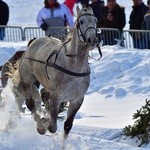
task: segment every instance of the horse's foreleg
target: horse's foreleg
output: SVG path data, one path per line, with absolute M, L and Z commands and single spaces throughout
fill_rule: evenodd
M 26 85 L 24 84 L 21 85 L 25 85 L 23 87 L 26 99 L 26 105 L 27 107 L 31 112 L 35 121 L 36 121 L 37 125 L 37 129 L 38 133 L 43 134 L 45 134 L 46 130 L 43 126 L 42 123 L 40 115 L 37 113 L 37 107 L 35 103 L 35 99 L 34 97 L 36 94 L 36 90 L 34 86 L 32 85 L 29 86 L 28 84 L 28 87 L 26 83 Z
M 32 97 L 28 98 L 26 100 L 26 105 L 27 107 L 32 113 L 35 112 L 35 103 L 33 99 L 32 98 Z
M 50 118 L 49 127 L 48 128 L 51 133 L 55 133 L 57 129 L 57 118 L 59 110 L 59 105 L 60 105 L 57 101 L 56 99 L 52 99 L 51 101 L 50 99 L 50 106 L 49 104 L 50 112 Z
M 67 119 L 64 124 L 64 139 L 66 139 L 72 127 L 74 118 L 77 112 L 81 106 L 83 101 L 84 97 L 82 98 L 77 101 L 70 101 L 70 105 L 69 106 L 67 115 Z
M 41 97 L 46 109 L 46 111 L 49 113 L 49 117 L 51 118 L 42 118 L 42 123 L 45 128 L 49 128 L 48 129 L 51 133 L 55 133 L 57 129 L 57 117 L 59 110 L 59 103 L 57 102 L 57 98 L 54 97 L 56 96 L 49 94 L 51 93 L 47 91 L 43 88 L 41 91 Z
M 50 92 L 46 91 L 43 87 L 40 92 L 41 92 L 41 98 L 44 104 L 47 111 L 49 111 L 50 108 L 49 107 Z
M 45 134 L 46 133 L 46 129 L 43 125 L 42 120 L 39 114 L 37 114 L 34 100 L 33 101 L 32 97 L 28 98 L 27 97 L 26 102 L 27 108 L 32 112 L 35 122 L 36 120 L 37 126 L 37 130 L 39 134 Z

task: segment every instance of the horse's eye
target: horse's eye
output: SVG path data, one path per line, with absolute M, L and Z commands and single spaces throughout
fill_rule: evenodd
M 89 22 L 92 22 L 92 19 L 89 19 Z
M 84 22 L 83 20 L 80 20 L 80 21 L 81 26 Z

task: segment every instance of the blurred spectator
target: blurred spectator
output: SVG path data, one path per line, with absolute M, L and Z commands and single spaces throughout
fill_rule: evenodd
M 122 33 L 124 26 L 125 28 L 126 20 L 124 7 L 122 7 L 118 4 L 117 4 L 116 0 L 107 0 L 107 5 L 103 7 L 102 14 L 102 16 L 99 22 L 99 27 L 106 28 L 115 28 L 119 29 L 119 33 L 115 31 L 105 30 L 102 31 L 102 35 L 104 36 L 103 39 L 104 37 L 103 41 L 104 41 L 103 45 L 112 45 L 117 44 L 118 41 L 116 40 L 120 40 L 121 45 L 123 45 L 122 37 Z
M 9 18 L 9 7 L 8 6 L 4 1 L 0 0 L 0 25 L 7 25 Z M 2 27 L 0 29 L 0 40 L 3 40 L 5 36 L 5 29 L 6 28 Z
M 66 5 L 70 10 L 73 15 L 73 8 L 75 4 L 76 3 L 81 3 L 82 7 L 87 7 L 88 5 L 90 0 L 65 0 L 64 4 L 66 4 Z
M 101 17 L 102 13 L 102 9 L 104 6 L 104 1 L 102 0 L 91 0 L 92 2 L 93 3 L 89 4 L 89 7 L 90 5 L 93 10 L 95 16 L 98 20 L 98 24 L 97 24 L 99 28 L 99 24 Z
M 144 16 L 148 10 L 148 8 L 143 2 L 143 0 L 133 0 L 133 4 L 132 8 L 133 10 L 131 11 L 129 23 L 130 25 L 130 29 L 133 29 L 138 30 L 142 29 L 142 24 L 144 17 Z M 134 48 L 144 49 L 145 47 L 145 39 L 142 35 L 141 33 L 135 32 L 133 33 L 131 33 L 131 35 L 133 39 L 133 44 Z
M 91 0 L 77 0 L 77 3 L 81 3 L 82 7 L 87 7 L 89 5 L 89 1 Z
M 71 15 L 75 14 L 73 12 L 73 8 L 75 4 L 76 2 L 77 4 L 77 0 L 65 0 L 64 4 L 69 8 L 71 13 L 73 14 Z
M 146 13 L 144 17 L 144 19 L 142 25 L 142 29 L 146 30 L 150 30 L 150 0 L 147 1 L 147 6 L 148 4 L 149 9 Z M 150 33 L 146 33 L 145 35 L 146 45 L 147 43 L 146 47 L 147 46 L 146 48 L 150 49 Z
M 62 39 L 66 36 L 67 30 L 65 28 L 67 25 L 71 27 L 71 29 L 74 25 L 73 18 L 69 9 L 66 5 L 62 4 L 61 4 L 55 0 L 45 0 L 44 2 L 45 6 L 40 10 L 37 16 L 37 23 L 39 27 L 40 27 L 45 31 L 45 35 L 48 36 L 53 36 Z M 53 28 L 50 28 L 51 27 Z M 57 27 L 59 28 L 56 28 Z

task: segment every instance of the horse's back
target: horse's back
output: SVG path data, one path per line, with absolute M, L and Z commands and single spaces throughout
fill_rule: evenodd
M 55 49 L 57 48 L 55 47 L 59 47 L 59 44 L 60 46 L 62 42 L 60 42 L 62 41 L 58 39 L 53 37 L 49 37 L 45 36 L 46 37 L 41 37 L 34 40 L 31 45 L 27 48 L 25 55 L 25 57 L 28 57 L 40 60 L 45 60 L 46 57 Z
M 22 81 L 27 83 L 31 82 L 32 83 L 37 81 L 35 80 L 40 80 L 39 78 L 43 77 L 41 80 L 44 80 L 42 79 L 48 77 L 46 76 L 45 75 L 45 63 L 46 61 L 53 51 L 57 49 L 57 46 L 59 50 L 60 49 L 59 47 L 61 44 L 62 43 L 61 40 L 58 39 L 53 37 L 48 37 L 44 36 L 46 37 L 41 37 L 34 40 L 27 49 L 24 54 L 21 60 L 19 68 L 20 75 L 22 79 Z

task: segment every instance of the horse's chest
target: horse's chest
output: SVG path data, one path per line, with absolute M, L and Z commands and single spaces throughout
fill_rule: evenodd
M 70 77 L 69 75 L 69 78 L 67 74 L 66 76 L 58 76 L 56 80 L 55 81 L 55 85 L 56 89 L 60 96 L 61 95 L 65 95 L 66 98 L 70 98 L 79 97 L 83 96 L 86 92 L 89 86 L 90 80 L 89 76 L 81 77 Z

